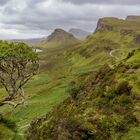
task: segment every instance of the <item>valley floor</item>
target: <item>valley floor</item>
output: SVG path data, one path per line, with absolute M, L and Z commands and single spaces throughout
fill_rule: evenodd
M 42 116 L 43 115 L 52 110 L 54 106 L 56 106 L 65 99 L 69 96 L 67 90 L 67 86 L 70 81 L 76 78 L 74 75 L 78 75 L 82 73 L 87 73 L 98 70 L 98 65 L 96 68 L 96 64 L 93 65 L 89 66 L 89 65 L 77 68 L 76 67 L 74 71 L 72 70 L 67 76 L 63 76 L 65 75 L 64 69 L 63 71 L 59 70 L 58 72 L 54 70 L 49 72 L 42 72 L 36 76 L 24 87 L 26 95 L 27 100 L 24 106 L 18 107 L 18 108 L 14 110 L 12 109 L 8 106 L 6 106 L 0 109 L 0 114 L 4 114 L 8 119 L 12 120 L 16 123 L 18 131 L 16 135 L 16 139 L 24 139 L 24 133 L 25 135 L 27 129 L 30 125 L 30 122 L 35 119 Z M 122 49 L 116 49 L 107 54 L 110 58 L 118 60 L 123 59 L 118 57 L 122 56 L 119 53 L 124 50 Z M 0 92 L 1 92 L 0 98 L 4 97 L 5 92 L 3 88 L 0 88 Z M 62 63 L 67 63 L 64 59 Z M 63 66 L 67 71 L 67 67 Z M 46 65 L 45 71 L 47 70 L 47 66 Z M 57 75 L 59 72 L 59 76 Z M 125 51 L 128 52 L 128 51 L 129 50 Z M 70 68 L 68 68 L 68 69 L 72 69 Z M 58 67 L 59 69 L 59 64 Z

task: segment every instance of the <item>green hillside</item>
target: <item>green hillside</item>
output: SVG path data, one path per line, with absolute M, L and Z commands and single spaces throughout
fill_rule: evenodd
M 123 140 L 138 140 L 140 137 L 140 97 L 139 90 L 140 92 L 139 83 L 140 79 L 138 75 L 140 75 L 139 69 L 140 67 L 140 50 L 137 50 L 128 55 L 128 58 L 123 61 L 112 68 L 105 64 L 98 72 L 90 74 L 87 79 L 83 83 L 79 78 L 79 83 L 71 89 L 70 93 L 71 97 L 70 97 L 57 107 L 50 113 L 45 116 L 41 119 L 33 121 L 29 130 L 28 139 L 40 140 L 41 139 L 56 139 L 60 140 L 62 139 L 66 140 L 70 139 L 79 140 L 88 139 L 105 140 L 103 139 L 112 140 L 120 139 Z
M 108 138 L 109 139 L 127 139 L 135 134 L 135 139 L 139 138 L 139 100 L 139 77 L 138 79 L 139 71 L 139 58 L 140 54 L 138 49 L 140 45 L 139 40 L 139 35 L 140 27 L 138 23 L 134 21 L 129 21 L 112 18 L 104 18 L 99 20 L 96 31 L 84 41 L 80 42 L 68 33 L 60 29 L 55 30 L 47 39 L 37 46 L 38 48 L 42 48 L 43 52 L 39 53 L 40 63 L 40 70 L 38 74 L 30 80 L 31 81 L 24 86 L 27 103 L 26 101 L 25 106 L 21 106 L 14 110 L 7 105 L 0 109 L 0 114 L 13 120 L 17 126 L 16 137 L 15 139 L 25 139 L 24 135 L 28 133 L 28 140 L 50 139 L 67 140 L 70 136 L 70 139 L 87 139 L 87 137 L 93 139 L 93 137 L 100 140 Z M 4 88 L 0 87 L 0 98 L 2 98 L 5 94 Z M 69 95 L 69 91 L 71 94 L 71 89 L 74 90 L 74 94 Z M 122 125 L 125 124 L 130 128 L 126 128 Z M 32 120 L 31 127 L 27 130 Z M 12 131 L 7 131 L 11 135 Z M 136 110 L 135 114 L 133 114 L 134 110 Z M 0 132 L 3 132 L 1 127 Z
M 110 30 L 119 31 L 126 31 L 124 30 L 134 33 L 132 32 L 136 33 L 135 32 L 139 33 L 140 32 L 139 25 L 139 21 L 140 23 L 139 18 L 140 17 L 131 18 L 133 17 L 129 18 L 131 17 L 126 18 L 126 20 L 116 18 L 110 17 L 106 17 L 104 18 L 99 20 L 97 27 L 97 31 L 98 29 L 103 30 L 101 29 L 105 30 L 104 29 L 108 30 L 112 31 Z
M 98 24 L 98 28 L 100 24 L 104 27 L 100 29 L 97 28 L 96 32 L 80 44 L 67 49 L 57 50 L 53 50 L 55 58 L 53 57 L 48 60 L 49 61 L 50 71 L 52 72 L 60 66 L 60 70 L 58 69 L 58 74 L 61 75 L 61 71 L 63 71 L 63 77 L 69 77 L 68 81 L 74 80 L 77 84 L 72 86 L 72 91 L 69 91 L 71 96 L 62 103 L 51 112 L 38 120 L 34 120 L 30 128 L 29 127 L 28 139 L 59 139 L 57 140 L 66 139 L 102 139 L 134 139 L 138 140 L 140 138 L 139 131 L 139 100 L 139 80 L 138 76 L 139 72 L 139 63 L 138 63 L 140 54 L 139 47 L 139 43 L 135 39 L 138 35 L 138 31 L 140 28 L 137 23 L 128 23 L 128 21 L 121 20 L 112 18 L 107 18 L 99 20 Z M 131 24 L 135 26 L 130 29 L 134 32 L 129 32 L 128 28 Z M 114 51 L 112 55 L 109 52 Z M 114 27 L 109 29 L 108 26 Z M 119 58 L 117 61 L 115 57 Z M 61 54 L 62 50 L 64 52 Z M 54 65 L 56 66 L 54 69 Z
M 78 43 L 79 42 L 78 39 L 77 39 L 71 34 L 67 32 L 62 29 L 56 29 L 52 34 L 47 37 L 47 39 L 46 39 L 39 44 L 37 45 L 40 49 L 40 47 L 43 48 L 52 48 L 56 47 L 67 46 L 67 47 Z

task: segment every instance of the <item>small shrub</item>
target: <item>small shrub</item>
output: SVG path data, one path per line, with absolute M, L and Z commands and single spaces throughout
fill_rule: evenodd
M 112 89 L 108 86 L 106 86 L 105 96 L 109 99 L 111 100 L 111 99 L 115 98 L 116 94 L 115 96 L 114 89 Z
M 117 132 L 126 133 L 128 130 L 129 129 L 127 124 L 127 120 L 123 119 L 121 121 L 116 124 L 115 128 Z
M 139 69 L 140 68 L 140 64 L 138 63 L 136 63 L 132 65 L 132 68 L 135 69 Z
M 115 98 L 115 94 L 112 92 L 111 92 L 107 94 L 106 97 L 111 100 L 111 99 Z
M 134 57 L 135 50 L 133 50 L 133 51 L 129 53 L 126 59 L 128 59 L 132 57 L 133 55 Z
M 137 125 L 138 121 L 137 123 L 137 119 L 132 113 L 128 113 L 124 118 L 126 121 L 127 119 L 127 124 L 135 124 L 136 123 Z
M 130 97 L 125 95 L 123 96 L 121 96 L 120 101 L 121 104 L 125 105 L 132 104 L 132 101 Z
M 16 123 L 13 121 L 9 119 L 7 119 L 1 118 L 0 121 L 0 123 L 4 124 L 4 125 L 10 129 L 17 131 L 16 130 Z
M 130 94 L 131 88 L 129 85 L 128 81 L 123 81 L 120 83 L 119 84 L 116 88 L 115 93 L 119 95 L 122 95 L 124 93 Z
M 78 95 L 79 95 L 81 90 L 81 86 L 80 86 L 74 81 L 73 81 L 69 83 L 68 90 L 69 93 L 72 98 L 72 99 L 76 99 Z

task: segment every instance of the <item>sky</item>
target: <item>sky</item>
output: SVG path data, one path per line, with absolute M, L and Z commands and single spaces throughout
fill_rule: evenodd
M 49 35 L 54 29 L 58 28 L 62 28 L 66 30 L 67 31 L 71 28 L 80 28 L 87 31 L 93 32 L 97 24 L 98 19 L 104 17 L 113 17 L 124 18 L 128 15 L 140 15 L 140 0 L 0 0 L 0 39 L 13 39 L 32 38 L 45 37 Z

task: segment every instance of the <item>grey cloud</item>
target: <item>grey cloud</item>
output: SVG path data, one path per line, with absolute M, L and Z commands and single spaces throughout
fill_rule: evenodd
M 11 0 L 0 0 L 0 6 L 2 6 L 9 2 Z
M 138 0 L 61 0 L 65 2 L 70 2 L 76 4 L 86 4 L 90 3 L 95 4 L 106 4 L 104 5 L 111 4 L 117 4 L 122 5 L 120 4 L 127 5 L 135 5 L 140 4 L 140 1 Z
M 41 36 L 44 35 L 44 36 L 49 34 L 48 33 L 56 28 L 63 28 L 67 30 L 70 28 L 80 28 L 84 29 L 88 31 L 94 31 L 98 19 L 105 16 L 116 16 L 122 18 L 123 18 L 128 15 L 131 15 L 140 13 L 140 10 L 139 5 L 134 5 L 136 4 L 130 5 L 131 0 L 127 0 L 128 4 L 121 6 L 120 3 L 123 2 L 123 4 L 126 0 L 117 0 L 117 2 L 115 2 L 115 0 L 102 1 L 104 0 L 74 0 L 26 0 L 22 1 L 16 0 L 9 0 L 9 2 L 4 5 L 4 2 L 1 10 L 0 8 L 0 38 L 2 38 L 4 33 L 7 38 L 11 37 L 11 33 L 18 37 L 16 38 L 22 37 L 26 37 L 30 36 L 35 37 L 39 35 Z M 137 2 L 137 4 L 140 3 L 140 1 L 133 0 L 133 3 Z

